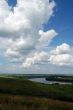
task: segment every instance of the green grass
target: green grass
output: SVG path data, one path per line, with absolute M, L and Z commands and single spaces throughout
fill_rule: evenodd
M 26 79 L 24 80 L 20 78 L 9 78 L 5 77 L 7 78 L 0 77 L 0 110 L 73 110 L 73 85 L 57 85 L 59 84 L 48 85 L 32 82 Z
M 47 85 L 33 82 L 27 80 L 17 79 L 13 78 L 15 79 L 11 78 L 0 78 L 0 93 L 4 93 L 5 95 L 5 93 L 9 94 L 20 95 L 33 96 L 44 97 L 49 98 L 62 100 L 67 101 L 73 102 L 73 85 L 59 85 L 55 84 L 51 85 Z

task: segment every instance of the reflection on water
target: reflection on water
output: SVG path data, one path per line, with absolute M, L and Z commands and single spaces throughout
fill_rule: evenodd
M 32 81 L 37 82 L 45 84 L 73 84 L 69 82 L 65 82 L 55 81 L 48 81 L 44 78 L 32 78 L 28 80 Z

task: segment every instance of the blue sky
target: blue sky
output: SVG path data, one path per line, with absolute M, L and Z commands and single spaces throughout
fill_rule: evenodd
M 55 29 L 56 29 L 59 34 L 59 37 L 54 39 L 52 42 L 52 45 L 55 45 L 60 44 L 64 42 L 66 42 L 71 45 L 73 45 L 73 12 L 72 14 L 73 6 L 73 0 L 55 0 L 57 6 L 56 6 L 54 15 L 47 24 L 46 24 L 44 28 L 46 29 L 44 30 L 48 29 L 49 26 L 49 29 L 53 27 Z
M 44 29 L 45 31 L 49 29 L 54 28 L 59 33 L 59 37 L 54 39 L 51 44 L 53 45 L 57 45 L 63 43 L 63 42 L 67 42 L 68 44 L 73 45 L 73 12 L 72 14 L 73 6 L 73 0 L 55 0 L 56 4 L 56 6 L 54 11 L 54 15 L 55 16 L 51 17 L 50 21 L 45 24 Z M 15 6 L 17 2 L 16 0 L 8 0 L 9 5 L 11 6 Z
M 15 6 L 17 4 L 17 0 L 8 0 L 8 4 L 11 6 Z
M 55 69 L 56 74 L 57 73 L 60 73 L 61 70 L 63 74 L 64 73 L 68 73 L 68 72 L 72 73 L 73 69 L 72 70 L 73 66 L 73 12 L 72 14 L 73 6 L 73 0 L 53 0 L 56 2 L 55 3 L 51 0 L 49 1 L 52 1 L 48 3 L 48 0 L 42 1 L 44 0 L 39 0 L 42 2 L 35 2 L 35 0 L 30 1 L 32 2 L 20 0 L 8 0 L 8 3 L 4 0 L 0 3 L 0 7 L 1 7 L 3 3 L 5 9 L 2 8 L 3 14 L 0 15 L 1 19 L 0 20 L 0 22 L 2 22 L 2 27 L 0 27 L 0 42 L 2 42 L 0 45 L 0 71 L 3 73 L 7 72 L 10 73 L 16 73 L 20 72 L 25 73 L 30 73 L 30 71 L 33 73 L 37 73 L 37 72 L 41 73 L 45 73 L 45 72 L 49 73 L 53 73 Z M 34 3 L 35 6 L 41 5 L 40 9 L 39 7 L 40 13 L 35 10 L 37 9 L 33 5 L 32 1 L 34 1 L 35 5 Z M 11 7 L 13 7 L 14 12 L 11 13 L 11 10 L 8 9 Z M 5 25 L 1 20 L 2 19 L 4 19 L 6 24 Z M 48 9 L 48 5 L 49 7 L 51 3 L 51 10 Z M 42 7 L 44 9 L 44 11 L 42 11 Z M 46 9 L 44 8 L 42 6 L 46 7 Z M 38 35 L 39 31 L 41 33 Z M 33 8 L 34 10 L 34 11 L 32 10 Z M 58 58 L 59 60 L 56 59 Z M 49 68 L 51 69 L 46 69 Z M 24 6 L 23 4 L 24 2 Z M 45 18 L 44 16 L 45 14 Z M 35 39 L 34 37 L 35 35 Z M 38 40 L 38 44 L 37 42 Z

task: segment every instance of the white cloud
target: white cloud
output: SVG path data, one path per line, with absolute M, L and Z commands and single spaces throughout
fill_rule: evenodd
M 65 65 L 71 65 L 72 67 L 73 63 L 73 50 L 71 46 L 65 43 L 61 44 L 61 45 L 56 47 L 56 49 L 51 51 L 50 54 L 50 56 L 48 60 L 50 63 L 62 66 Z
M 58 34 L 54 29 L 50 29 L 52 30 L 49 30 L 45 32 L 44 33 L 41 29 L 39 32 L 39 36 L 40 35 L 39 41 L 37 45 L 37 48 L 41 48 L 42 46 L 42 48 L 48 46 L 48 45 L 54 37 L 58 35 Z
M 73 48 L 69 45 L 65 43 L 64 43 L 58 46 L 53 50 L 49 51 L 44 51 L 35 53 L 32 55 L 26 58 L 26 59 L 22 66 L 26 68 L 31 67 L 33 65 L 38 64 L 42 64 L 42 61 L 44 65 L 46 62 L 47 66 L 49 64 L 53 64 L 59 66 L 71 66 L 72 68 L 73 64 Z
M 39 52 L 33 53 L 35 54 L 31 57 L 26 58 L 25 62 L 22 64 L 22 67 L 27 68 L 32 66 L 33 65 L 42 61 L 44 61 L 48 58 L 47 53 L 42 51 L 43 52 Z
M 22 55 L 28 54 L 32 49 L 32 45 L 33 45 L 31 40 L 31 43 L 29 38 L 23 39 L 25 38 L 21 37 L 15 40 L 9 39 L 7 40 L 9 41 L 7 41 L 9 45 L 7 45 L 6 51 L 5 55 L 6 53 L 6 56 L 10 57 L 20 57 L 18 56 L 23 57 Z M 30 44 L 27 43 L 28 41 L 29 43 Z M 14 59 L 15 58 L 13 58 L 13 59 Z
M 55 30 L 52 29 L 46 32 L 42 32 L 44 31 L 40 30 L 39 33 L 41 36 L 39 40 L 39 42 L 48 42 L 48 40 L 52 40 L 57 34 Z
M 11 49 L 10 47 L 8 50 L 7 48 L 6 55 L 7 55 L 11 57 L 18 57 L 19 56 L 19 52 Z
M 1 9 L 0 18 L 0 42 L 1 40 L 0 46 L 0 50 L 1 50 L 5 51 L 3 53 L 5 57 L 9 57 L 9 61 L 11 56 L 11 60 L 17 57 L 19 58 L 17 59 L 24 59 L 24 61 L 31 55 L 31 52 L 34 57 L 36 52 L 37 54 L 38 52 L 37 45 L 39 45 L 40 46 L 43 42 L 48 44 L 49 41 L 57 35 L 57 34 L 53 28 L 52 30 L 45 32 L 43 30 L 43 34 L 41 35 L 38 34 L 39 30 L 42 30 L 43 27 L 42 24 L 46 23 L 50 18 L 53 14 L 54 9 L 55 5 L 55 2 L 53 1 L 50 2 L 49 0 L 17 0 L 17 3 L 15 7 L 14 6 L 12 11 L 11 8 L 8 4 L 6 0 L 0 0 L 0 11 Z M 26 62 L 22 62 L 24 63 Z M 43 52 L 43 49 L 42 50 Z
M 5 19 L 4 18 L 8 16 L 10 8 L 9 7 L 6 2 L 6 0 L 0 0 L 0 24 L 2 24 L 4 22 L 1 22 Z M 0 25 L 0 26 L 1 26 L 2 25 Z
M 55 5 L 54 1 L 50 2 L 47 0 L 43 1 L 45 0 L 30 0 L 32 1 L 28 0 L 29 1 L 25 0 L 17 0 L 17 4 L 16 5 L 13 9 L 13 10 L 14 11 L 10 10 L 10 8 L 7 3 L 6 0 L 0 0 L 0 7 L 1 11 L 0 16 L 0 36 L 5 37 L 5 36 L 7 37 L 9 36 L 10 38 L 10 36 L 15 38 L 16 35 L 18 38 L 18 35 L 25 34 L 27 30 L 28 33 L 29 35 L 31 30 L 33 33 L 32 29 L 33 31 L 33 28 L 37 30 L 35 31 L 38 31 L 37 28 L 39 29 L 43 23 L 44 23 L 51 17 L 53 13 L 53 9 L 55 6 Z M 26 37 L 28 36 L 23 36 Z
M 71 46 L 65 43 L 61 44 L 63 45 L 57 46 L 55 50 L 51 51 L 52 54 L 63 54 L 71 51 L 72 50 Z
M 68 65 L 72 65 L 73 63 L 73 56 L 68 54 L 62 54 L 58 55 L 51 55 L 48 61 L 52 63 L 53 64 L 60 65 L 58 66 Z
M 17 0 L 17 2 L 16 6 L 11 9 L 12 8 L 8 5 L 7 0 L 0 0 L 0 56 L 5 59 L 6 63 L 7 61 L 6 65 L 9 61 L 8 68 L 9 69 L 11 69 L 11 64 L 13 64 L 12 66 L 12 70 L 18 69 L 18 68 L 21 64 L 23 68 L 20 68 L 24 70 L 24 68 L 32 67 L 34 65 L 39 65 L 39 69 L 41 65 L 43 62 L 43 66 L 45 62 L 47 64 L 46 69 L 48 65 L 52 64 L 60 66 L 66 65 L 67 66 L 73 66 L 73 47 L 65 43 L 62 44 L 58 46 L 54 49 L 50 51 L 51 50 L 47 49 L 49 44 L 56 35 L 57 37 L 58 33 L 53 29 L 49 30 L 45 32 L 44 33 L 43 24 L 44 24 L 53 16 L 54 8 L 56 5 L 54 1 L 52 0 Z M 45 70 L 46 70 L 44 65 L 42 71 Z M 36 70 L 33 67 L 34 71 Z M 0 59 L 2 60 L 1 57 Z M 4 63 L 3 61 L 2 64 Z M 7 64 L 6 67 L 7 69 Z M 10 68 L 9 66 L 10 64 Z

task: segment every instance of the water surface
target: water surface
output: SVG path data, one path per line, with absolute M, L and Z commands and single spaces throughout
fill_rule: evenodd
M 55 81 L 48 81 L 44 78 L 32 78 L 28 80 L 32 81 L 37 82 L 45 84 L 71 84 L 73 83 L 67 82 Z

